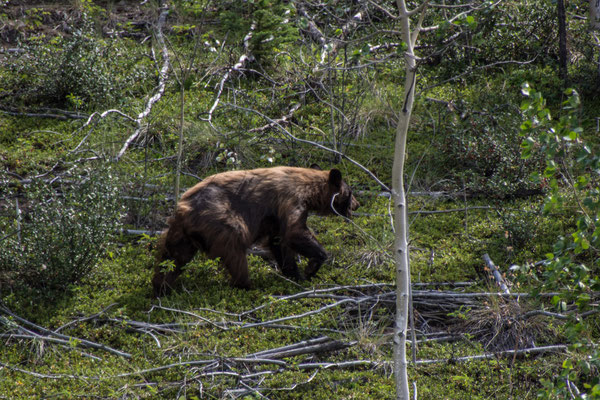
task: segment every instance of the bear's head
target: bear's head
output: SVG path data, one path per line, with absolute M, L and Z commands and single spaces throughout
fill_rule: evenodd
M 330 186 L 332 193 L 330 205 L 333 209 L 332 211 L 345 217 L 350 218 L 352 214 L 352 211 L 356 210 L 360 205 L 359 203 L 353 195 L 350 187 L 342 178 L 341 172 L 337 169 L 331 169 L 329 172 L 329 176 L 328 183 Z

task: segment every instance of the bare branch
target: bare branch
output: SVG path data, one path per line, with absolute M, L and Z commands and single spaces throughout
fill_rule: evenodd
M 365 167 L 361 164 L 349 157 L 343 153 L 325 146 L 313 141 L 298 138 L 292 134 L 280 124 L 259 111 L 252 109 L 232 104 L 227 104 L 228 106 L 244 111 L 254 113 L 260 116 L 276 126 L 287 136 L 295 141 L 312 145 L 313 146 L 332 153 L 335 154 L 357 166 L 372 177 L 384 190 L 388 191 L 390 190 L 387 185 L 380 181 L 369 169 Z
M 493 262 L 487 253 L 483 255 L 483 259 L 495 279 L 497 283 L 505 294 L 510 294 L 508 287 L 505 282 L 498 269 Z
M 249 40 L 251 39 L 254 29 L 256 29 L 256 24 L 257 23 L 253 22 L 248 33 L 244 39 L 244 46 L 246 53 L 241 56 L 236 64 L 229 68 L 219 83 L 216 98 L 208 112 L 208 116 L 206 120 L 212 125 L 212 116 L 220 101 L 221 97 L 224 87 L 225 83 L 229 78 L 233 72 L 238 72 L 243 70 L 248 60 L 253 59 L 249 53 Z
M 10 316 L 14 319 L 28 326 L 29 326 L 43 334 L 60 339 L 65 340 L 71 343 L 75 343 L 79 346 L 103 350 L 126 358 L 131 358 L 131 354 L 114 349 L 110 347 L 83 339 L 61 334 L 50 330 L 35 324 L 15 314 L 3 306 L 0 306 L 0 312 Z
M 163 94 L 165 89 L 168 76 L 168 71 L 170 67 L 169 54 L 162 32 L 162 28 L 165 23 L 168 12 L 168 5 L 164 4 L 161 8 L 161 12 L 159 16 L 156 28 L 156 37 L 161 48 L 163 60 L 163 65 L 159 73 L 159 83 L 156 92 L 148 101 L 144 110 L 139 114 L 135 120 L 137 127 L 133 134 L 127 139 L 115 158 L 116 162 L 120 159 L 134 140 L 136 140 L 139 135 L 146 127 L 142 124 L 143 119 L 147 117 L 150 113 L 154 104 L 159 101 Z

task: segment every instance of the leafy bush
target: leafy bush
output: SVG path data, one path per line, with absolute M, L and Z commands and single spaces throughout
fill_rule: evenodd
M 104 251 L 111 238 L 117 231 L 122 210 L 118 189 L 114 184 L 110 172 L 106 171 L 102 173 L 83 171 L 76 175 L 76 184 L 61 183 L 58 187 L 39 181 L 28 187 L 25 204 L 21 203 L 24 211 L 22 220 L 15 221 L 15 232 L 0 241 L 0 287 L 4 290 L 0 295 L 7 295 L 5 288 L 32 290 L 43 296 L 67 289 L 69 285 L 77 282 L 88 274 Z
M 0 93 L 4 90 L 12 92 L 10 97 L 14 106 L 31 105 L 40 105 L 66 107 L 74 109 L 89 108 L 114 103 L 125 89 L 129 90 L 136 87 L 150 75 L 151 69 L 138 66 L 138 57 L 122 44 L 111 43 L 95 37 L 92 24 L 84 17 L 82 26 L 74 29 L 72 35 L 64 38 L 56 37 L 46 43 L 41 39 L 31 39 L 23 48 L 24 52 L 18 53 L 8 65 L 11 70 L 10 78 L 0 86 Z
M 598 176 L 600 169 L 600 159 L 582 139 L 583 129 L 577 120 L 580 104 L 579 95 L 572 89 L 566 90 L 562 113 L 559 118 L 553 117 L 541 93 L 525 84 L 522 91 L 527 98 L 521 106 L 525 119 L 521 127 L 523 157 L 530 157 L 534 149 L 541 149 L 545 156 L 546 167 L 542 175 L 533 178 L 538 180 L 547 179 L 549 190 L 545 200 L 544 213 L 548 214 L 558 211 L 574 212 L 578 217 L 576 225 L 572 232 L 563 232 L 564 236 L 559 237 L 542 267 L 530 266 L 515 267 L 521 274 L 521 278 L 534 284 L 532 294 L 536 295 L 543 291 L 556 293 L 551 302 L 557 312 L 566 314 L 564 330 L 572 351 L 562 363 L 562 372 L 552 380 L 543 381 L 544 388 L 537 397 L 546 399 L 563 398 L 577 398 L 600 399 L 600 355 L 597 331 L 598 320 L 583 318 L 584 314 L 598 312 L 597 294 L 600 289 L 599 271 L 600 257 L 600 203 L 599 199 L 600 187 Z
M 439 156 L 457 185 L 464 184 L 467 191 L 499 198 L 527 195 L 541 191 L 542 185 L 538 182 L 532 182 L 528 177 L 534 172 L 543 168 L 543 156 L 535 151 L 529 159 L 523 159 L 520 152 L 519 123 L 518 114 L 510 108 L 496 108 L 489 111 L 483 110 L 479 111 L 468 108 L 462 112 L 461 118 L 455 118 L 445 128 L 447 133 L 440 144 Z

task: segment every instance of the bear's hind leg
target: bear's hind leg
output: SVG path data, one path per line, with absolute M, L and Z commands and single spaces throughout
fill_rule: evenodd
M 231 279 L 231 285 L 240 288 L 249 289 L 251 286 L 247 262 L 246 253 L 247 246 L 237 240 L 233 239 L 232 235 L 226 235 L 229 236 L 229 240 L 225 240 L 223 236 L 220 237 L 211 245 L 209 255 L 210 258 L 220 258 L 222 266 L 229 272 Z

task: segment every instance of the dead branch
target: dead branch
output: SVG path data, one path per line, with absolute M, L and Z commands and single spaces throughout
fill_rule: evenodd
M 229 79 L 233 72 L 238 72 L 244 68 L 248 60 L 252 60 L 252 57 L 249 53 L 249 40 L 252 38 L 253 32 L 256 28 L 256 23 L 252 22 L 249 33 L 245 37 L 243 41 L 246 52 L 238 59 L 238 62 L 228 69 L 219 83 L 216 98 L 208 112 L 208 116 L 206 120 L 212 125 L 212 116 L 215 110 L 219 104 L 224 87 L 225 83 Z
M 478 361 L 481 360 L 512 356 L 513 357 L 517 356 L 521 357 L 535 354 L 554 353 L 563 352 L 567 351 L 568 347 L 567 345 L 554 345 L 548 346 L 535 347 L 524 349 L 500 351 L 501 352 L 486 353 L 479 355 L 468 356 L 448 359 L 424 360 L 418 360 L 416 365 L 426 365 L 439 363 L 460 362 Z
M 385 361 L 359 360 L 353 360 L 351 361 L 346 361 L 334 363 L 329 363 L 325 362 L 319 363 L 302 363 L 297 365 L 298 369 L 308 370 L 313 369 L 352 369 L 358 367 L 364 367 L 377 368 L 390 365 L 392 363 Z
M 291 119 L 293 115 L 300 107 L 300 103 L 296 103 L 291 107 L 289 112 L 285 115 L 280 118 L 276 119 L 261 127 L 254 128 L 247 131 L 250 133 L 261 133 L 269 129 L 271 129 L 279 125 L 287 123 L 289 119 Z
M 130 354 L 98 343 L 92 342 L 88 340 L 61 334 L 40 326 L 29 321 L 15 314 L 3 306 L 0 306 L 0 312 L 11 317 L 15 320 L 38 331 L 34 333 L 37 338 L 42 339 L 45 337 L 54 337 L 82 347 L 102 350 L 114 354 L 127 358 L 131 358 Z
M 298 3 L 296 6 L 299 13 L 301 15 L 305 18 L 308 24 L 308 32 L 312 39 L 319 43 L 322 48 L 320 63 L 322 66 L 328 57 L 335 58 L 340 46 L 350 34 L 358 25 L 366 11 L 366 3 L 362 5 L 358 11 L 353 13 L 352 17 L 340 28 L 341 33 L 339 38 L 332 38 L 328 40 L 322 32 L 318 28 L 312 17 L 308 13 L 302 3 Z
M 215 323 L 208 319 L 200 316 L 194 313 L 187 311 L 174 309 L 172 308 L 164 307 L 160 305 L 153 305 L 149 311 L 151 313 L 154 309 L 158 309 L 166 311 L 181 313 L 185 315 L 191 316 L 219 329 L 223 330 L 227 330 L 227 328 Z
M 111 308 L 119 304 L 117 303 L 113 303 L 108 306 L 99 312 L 90 316 L 89 316 L 78 318 L 66 324 L 65 324 L 54 330 L 54 332 L 58 333 L 60 331 L 66 328 L 75 324 L 91 320 L 96 319 L 101 315 L 105 313 Z
M 268 357 L 271 359 L 275 359 L 307 354 L 313 354 L 338 350 L 353 346 L 357 343 L 356 341 L 348 342 L 344 342 L 332 339 L 326 336 L 322 336 L 322 337 L 300 342 L 290 345 L 272 349 L 265 350 L 260 352 L 254 353 L 247 355 L 248 358 L 257 357 Z
M 347 298 L 342 300 L 322 307 L 316 310 L 307 312 L 300 314 L 283 317 L 272 320 L 254 323 L 240 325 L 239 329 L 246 329 L 250 328 L 261 327 L 277 323 L 291 320 L 304 318 L 309 316 L 318 314 L 325 311 L 339 306 L 348 303 L 357 303 L 362 300 L 358 300 L 350 298 Z
M 88 118 L 88 115 L 77 112 L 71 112 L 69 111 L 51 108 L 45 108 L 38 111 L 20 111 L 17 109 L 6 107 L 0 107 L 0 113 L 12 116 L 22 117 L 45 118 L 51 118 L 60 120 L 77 119 L 84 119 Z
M 159 83 L 156 92 L 148 101 L 145 108 L 135 119 L 137 127 L 133 134 L 128 138 L 115 158 L 118 161 L 123 155 L 131 144 L 145 128 L 142 122 L 150 113 L 154 104 L 159 101 L 163 94 L 165 89 L 168 76 L 168 71 L 170 67 L 169 54 L 162 32 L 162 28 L 165 23 L 168 12 L 168 5 L 163 3 L 156 27 L 156 37 L 161 49 L 163 60 L 163 65 L 159 73 Z
M 304 347 L 311 346 L 316 344 L 320 344 L 327 341 L 332 340 L 326 336 L 322 336 L 317 338 L 316 338 L 295 343 L 291 345 L 279 347 L 278 348 L 270 349 L 258 352 L 247 355 L 247 357 L 262 357 L 266 355 Z
M 86 379 L 76 375 L 62 374 L 42 374 L 32 371 L 27 370 L 8 364 L 4 363 L 0 361 L 0 367 L 13 371 L 26 374 L 37 378 L 46 379 Z
M 507 285 L 499 271 L 487 253 L 483 255 L 483 259 L 496 281 L 496 282 L 500 288 L 505 294 L 509 295 L 511 293 L 510 292 Z

